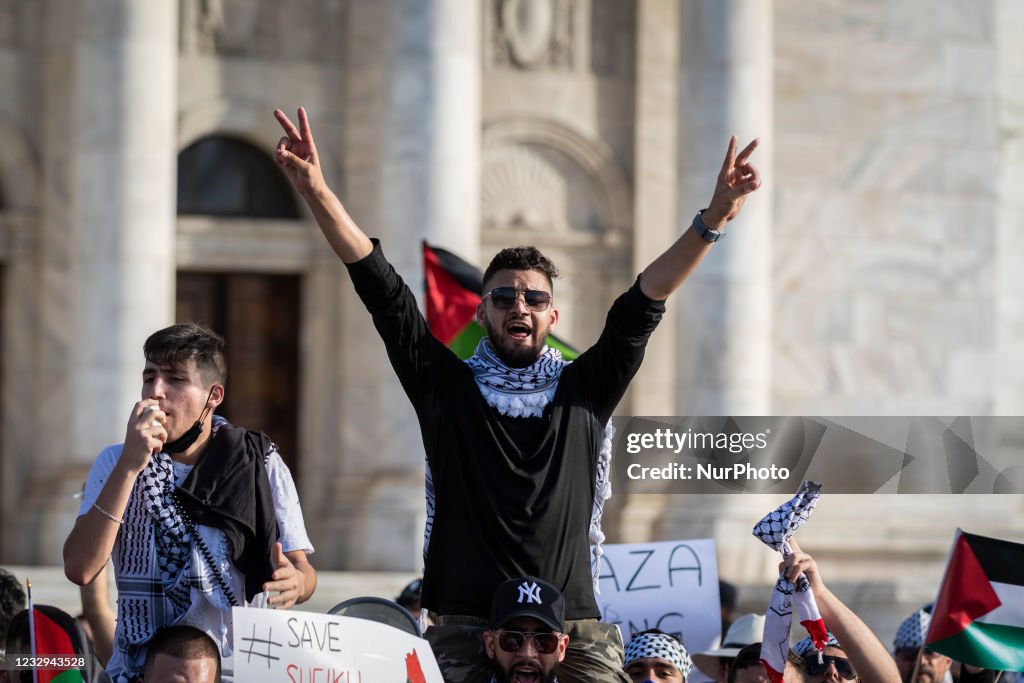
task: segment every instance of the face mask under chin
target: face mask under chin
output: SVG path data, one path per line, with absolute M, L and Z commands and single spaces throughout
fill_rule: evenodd
M 201 434 L 203 424 L 201 419 L 195 422 L 187 431 L 178 438 L 164 444 L 163 452 L 170 454 L 180 453 L 186 450 L 195 443 Z

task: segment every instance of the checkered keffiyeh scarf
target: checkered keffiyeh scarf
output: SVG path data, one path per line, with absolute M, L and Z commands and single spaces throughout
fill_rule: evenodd
M 174 624 L 183 617 L 192 603 L 191 589 L 195 587 L 223 609 L 229 609 L 226 597 L 222 595 L 195 545 L 171 497 L 175 485 L 172 459 L 167 453 L 153 455 L 134 487 L 124 514 L 124 523 L 119 538 L 123 550 L 115 556 L 119 626 L 114 646 L 121 654 L 122 660 L 129 669 L 138 667 L 137 671 L 112 672 L 115 681 L 130 681 L 141 671 L 146 645 L 160 627 Z M 215 428 L 227 423 L 222 419 L 214 422 Z
M 928 607 L 916 611 L 902 622 L 893 641 L 894 650 L 909 649 L 919 649 L 924 645 L 931 618 L 931 614 Z
M 810 637 L 806 637 L 793 645 L 792 649 L 794 653 L 801 657 L 813 651 L 817 651 L 814 641 Z M 827 637 L 825 643 L 825 647 L 830 647 L 843 648 L 832 632 L 827 632 Z
M 473 356 L 466 361 L 473 373 L 481 393 L 488 404 L 503 415 L 514 417 L 539 417 L 555 395 L 560 375 L 569 362 L 564 360 L 559 350 L 545 346 L 539 358 L 527 368 L 510 368 L 499 359 L 486 336 L 479 343 Z M 594 498 L 588 540 L 593 544 L 592 557 L 592 574 L 595 593 L 599 593 L 600 558 L 603 554 L 602 545 L 605 539 L 601 526 L 604 505 L 611 495 L 610 467 L 614 430 L 610 421 L 604 429 L 602 446 L 598 456 Z M 424 560 L 428 550 L 435 508 L 435 496 L 429 462 L 426 466 L 426 500 L 427 516 L 424 538 Z
M 789 646 L 789 635 L 794 602 L 802 624 L 806 628 L 818 651 L 823 651 L 827 640 L 827 632 L 806 577 L 801 575 L 795 584 L 786 579 L 784 573 L 780 572 L 766 617 L 760 657 L 773 683 L 781 683 Z M 820 495 L 821 484 L 804 480 L 794 497 L 770 513 L 754 526 L 753 534 L 770 547 L 781 552 L 785 558 L 793 553 L 788 541 L 810 516 Z
M 623 668 L 628 667 L 631 662 L 637 659 L 648 658 L 659 658 L 672 663 L 682 674 L 684 679 L 688 679 L 692 666 L 692 661 L 684 645 L 673 636 L 663 633 L 641 633 L 634 636 L 624 648 L 624 661 Z

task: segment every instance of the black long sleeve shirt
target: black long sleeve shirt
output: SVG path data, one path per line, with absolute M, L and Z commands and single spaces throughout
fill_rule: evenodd
M 588 533 L 595 492 L 595 474 L 605 426 L 641 362 L 647 341 L 664 312 L 664 303 L 647 298 L 636 283 L 613 304 L 598 342 L 563 370 L 554 397 L 539 418 L 505 417 L 485 402 L 469 367 L 431 334 L 410 290 L 384 257 L 376 240 L 371 255 L 347 267 L 355 286 L 385 344 L 392 365 L 417 414 L 435 490 L 435 513 L 423 580 L 422 605 L 440 614 L 488 617 L 492 593 L 504 579 L 531 574 L 549 581 L 563 592 L 567 619 L 600 617 L 593 590 Z

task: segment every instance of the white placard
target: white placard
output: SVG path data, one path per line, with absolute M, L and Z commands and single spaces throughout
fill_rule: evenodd
M 655 627 L 680 638 L 691 654 L 709 649 L 720 634 L 721 626 L 717 565 L 714 541 L 710 539 L 605 545 L 600 577 L 600 592 L 597 598 L 603 621 L 619 625 L 625 643 L 634 633 Z
M 234 625 L 233 648 L 234 680 L 239 681 L 257 681 L 293 683 L 374 683 L 379 682 L 444 683 L 429 644 L 424 640 L 387 625 L 363 619 L 289 610 L 237 608 L 233 610 Z

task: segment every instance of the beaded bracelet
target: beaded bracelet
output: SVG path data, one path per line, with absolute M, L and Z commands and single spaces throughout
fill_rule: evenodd
M 120 519 L 115 516 L 96 503 L 92 505 L 96 509 L 103 515 L 112 521 L 120 525 L 123 524 L 124 519 Z

